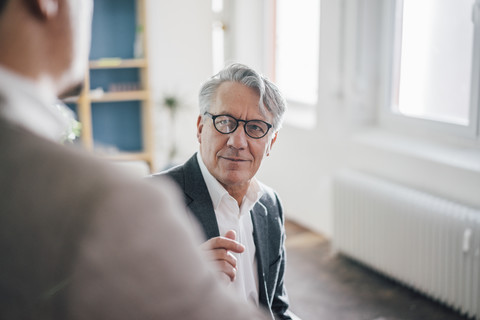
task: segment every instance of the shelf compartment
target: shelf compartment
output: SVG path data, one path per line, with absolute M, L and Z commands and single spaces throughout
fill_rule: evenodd
M 141 102 L 137 101 L 123 101 L 119 102 L 92 103 L 91 109 L 92 113 L 93 149 L 95 152 L 108 154 L 122 152 L 144 152 L 146 147 L 142 138 L 142 111 Z
M 140 91 L 145 89 L 144 83 L 142 80 L 142 69 L 136 68 L 102 68 L 100 69 L 90 69 L 89 76 L 90 74 L 90 93 L 89 91 L 90 98 L 95 98 L 94 93 L 97 90 L 104 91 L 101 93 L 106 94 L 129 91 Z
M 135 0 L 95 0 L 92 22 L 92 34 L 91 43 L 90 60 L 97 60 L 106 57 L 118 57 L 124 59 L 129 59 L 134 57 L 134 46 L 136 26 L 137 6 Z

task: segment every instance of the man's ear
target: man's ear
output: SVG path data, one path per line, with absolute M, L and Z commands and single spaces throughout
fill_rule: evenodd
M 53 17 L 56 16 L 59 10 L 59 1 L 62 1 L 60 0 L 25 0 L 25 1 L 34 14 L 43 19 L 48 19 Z
M 201 135 L 203 128 L 204 123 L 203 122 L 203 117 L 200 115 L 199 114 L 197 121 L 197 139 L 200 144 L 201 142 Z
M 278 131 L 274 133 L 274 135 L 267 146 L 266 152 L 266 156 L 269 156 L 271 150 L 277 138 L 278 132 Z

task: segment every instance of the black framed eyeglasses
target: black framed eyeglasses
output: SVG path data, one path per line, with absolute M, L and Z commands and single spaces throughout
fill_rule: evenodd
M 238 127 L 240 122 L 244 122 L 244 129 L 246 134 L 250 137 L 254 139 L 259 139 L 265 136 L 268 132 L 272 125 L 262 120 L 243 120 L 237 119 L 232 116 L 228 115 L 214 115 L 207 112 L 203 115 L 208 115 L 213 121 L 214 126 L 217 131 L 223 134 L 229 134 L 234 132 Z

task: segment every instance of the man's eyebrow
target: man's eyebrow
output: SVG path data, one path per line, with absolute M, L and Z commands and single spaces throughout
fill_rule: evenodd
M 231 113 L 225 111 L 221 111 L 216 114 L 221 115 L 228 115 L 234 117 Z
M 218 112 L 216 115 L 226 115 L 234 118 L 237 119 L 242 120 L 238 118 L 232 114 L 228 112 L 220 111 L 222 112 Z
M 238 118 L 230 113 L 228 112 L 221 111 L 216 114 L 217 115 L 227 115 L 239 120 L 249 121 L 258 120 L 267 122 L 267 119 L 263 119 L 263 117 L 264 116 L 260 115 L 257 117 L 250 119 L 244 119 Z

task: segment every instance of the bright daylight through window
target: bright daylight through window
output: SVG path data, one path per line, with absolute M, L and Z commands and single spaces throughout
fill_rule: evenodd
M 393 111 L 411 117 L 432 120 L 464 126 L 468 126 L 470 121 L 470 112 L 474 34 L 474 24 L 472 20 L 472 8 L 475 0 L 403 0 L 403 6 L 397 7 L 403 10 L 396 34 L 400 52 L 396 62 L 396 82 L 393 89 Z
M 282 89 L 287 99 L 291 102 L 295 102 L 306 105 L 316 105 L 318 97 L 318 72 L 319 40 L 320 0 L 276 0 L 276 71 L 276 82 Z

